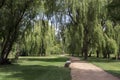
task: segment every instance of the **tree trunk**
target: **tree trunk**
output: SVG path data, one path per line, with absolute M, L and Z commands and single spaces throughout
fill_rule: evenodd
M 84 54 L 86 55 L 84 55 L 84 59 L 87 60 L 88 58 L 88 54 L 86 50 Z
M 107 58 L 107 53 L 105 53 L 107 52 L 103 53 L 103 58 Z
M 108 55 L 104 54 L 103 58 L 107 58 L 107 56 Z
M 91 57 L 91 53 L 92 55 L 91 51 L 88 56 L 89 57 Z
M 118 52 L 118 59 L 120 59 L 120 54 Z
M 106 54 L 108 55 L 108 60 L 110 57 L 110 53 Z
M 4 43 L 1 54 L 0 59 L 0 64 L 10 64 L 12 63 L 8 60 L 10 59 L 7 59 L 10 52 L 12 48 L 13 44 L 17 38 L 17 34 L 16 36 L 18 30 L 17 29 L 14 31 L 9 33 L 7 37 L 5 42 Z
M 82 58 L 84 55 L 83 51 L 81 54 Z
M 84 46 L 84 59 L 87 60 L 88 58 L 88 47 L 86 43 Z
M 8 56 L 12 48 L 13 42 L 12 42 L 8 40 L 7 41 L 5 44 L 4 48 L 2 50 L 0 60 L 0 64 L 10 64 L 12 63 L 8 60 L 10 59 L 7 59 Z
M 88 43 L 87 38 L 85 38 L 84 46 L 83 47 L 84 55 L 84 59 L 87 60 L 88 56 L 88 49 L 89 41 Z
M 98 50 L 96 51 L 97 57 L 98 59 L 99 57 L 99 51 Z
M 41 51 L 40 55 L 43 56 L 47 55 L 46 54 L 46 51 L 43 39 L 42 38 L 41 50 L 39 51 Z

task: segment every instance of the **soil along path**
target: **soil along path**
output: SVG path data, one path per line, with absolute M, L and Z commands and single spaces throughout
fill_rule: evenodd
M 70 64 L 71 72 L 72 80 L 120 80 L 120 79 L 106 72 L 100 68 L 99 68 L 94 65 L 90 63 L 88 63 L 84 61 L 80 61 L 79 58 L 73 57 L 71 57 L 71 59 L 72 63 Z

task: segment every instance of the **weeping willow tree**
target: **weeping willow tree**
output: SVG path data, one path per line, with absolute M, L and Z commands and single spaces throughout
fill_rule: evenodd
M 110 54 L 114 54 L 117 58 L 119 55 L 119 37 L 118 33 L 119 28 L 117 27 L 120 25 L 116 25 L 115 26 L 114 21 L 109 20 L 108 14 L 109 9 L 106 7 L 109 3 L 113 5 L 114 1 L 102 0 L 62 0 L 54 0 L 52 1 L 48 0 L 42 3 L 44 3 L 45 14 L 48 20 L 50 20 L 52 24 L 55 24 L 57 32 L 57 33 L 61 35 L 56 35 L 59 37 L 57 37 L 62 44 L 64 48 L 61 49 L 63 49 L 67 52 L 65 53 L 69 53 L 72 55 L 82 55 L 86 59 L 92 54 L 96 55 L 98 57 L 102 56 L 105 58 L 109 58 L 110 56 Z M 49 38 L 44 35 L 48 34 L 49 30 L 49 27 L 47 28 L 43 20 L 43 24 L 44 28 L 41 27 L 42 31 L 40 34 L 41 34 L 41 47 L 43 51 L 44 54 L 47 49 L 47 53 L 51 52 L 55 52 L 50 50 L 47 45 L 48 44 L 46 40 Z M 48 42 L 50 43 L 50 42 L 52 43 L 48 45 L 50 46 L 53 46 L 54 40 L 52 37 Z M 49 36 L 51 36 L 50 33 Z
M 33 8 L 37 6 L 33 4 L 35 4 L 40 3 L 36 0 L 22 0 L 24 1 L 16 0 L 17 1 L 11 0 L 4 0 L 4 1 L 2 0 L 2 5 L 0 2 L 1 7 L 0 8 L 0 32 L 1 38 L 0 36 L 1 42 L 0 42 L 2 45 L 1 44 L 0 59 L 0 64 L 6 64 L 10 63 L 8 59 L 8 55 L 10 54 L 10 50 L 11 51 L 14 44 L 17 40 L 19 36 L 21 33 L 21 29 L 23 29 L 23 32 L 25 28 L 26 30 L 26 26 L 31 24 L 31 22 L 33 22 L 36 12 L 35 11 Z
M 37 22 L 36 23 L 32 29 L 25 32 L 25 34 L 23 40 L 23 45 L 22 43 L 21 48 L 22 54 L 20 55 L 26 56 L 24 55 L 43 56 L 51 54 L 54 54 L 56 49 L 60 49 L 59 48 L 56 44 L 56 40 L 55 29 L 53 26 L 48 25 L 48 22 L 46 21 L 44 21 L 45 24 L 43 25 L 43 21 L 41 20 Z
M 120 58 L 120 53 L 119 40 L 120 42 L 119 37 L 119 30 L 118 32 L 120 25 L 119 27 L 120 15 L 119 16 L 120 11 L 119 13 L 120 7 L 120 1 L 118 0 L 111 0 L 111 2 L 109 3 L 107 7 L 109 14 L 108 14 L 111 21 L 112 21 L 112 25 L 114 30 L 114 36 L 115 34 L 114 39 L 116 41 L 118 48 L 117 55 L 116 53 L 116 58 Z
M 117 44 L 118 48 L 117 47 L 118 50 L 116 54 L 116 57 L 117 59 L 120 58 L 120 30 L 119 32 L 120 28 L 120 25 L 118 23 L 114 29 L 115 31 L 115 38 L 114 38 Z
M 103 5 L 103 1 L 99 0 L 79 0 L 81 1 L 77 0 L 71 1 L 73 0 L 69 1 L 66 1 L 66 2 L 68 6 L 67 8 L 68 10 L 67 12 L 70 18 L 71 23 L 70 23 L 66 29 L 65 33 L 66 35 L 66 42 L 68 49 L 69 51 L 70 49 L 71 54 L 78 54 L 79 56 L 80 52 L 85 58 L 86 60 L 88 55 L 88 54 L 92 48 L 93 51 L 102 53 L 102 47 L 104 46 L 105 40 L 104 42 L 104 37 L 102 28 L 100 18 L 101 20 L 103 16 L 104 18 L 104 11 L 102 14 L 101 11 L 103 11 L 103 7 L 105 6 L 105 2 Z M 68 35 L 68 39 L 67 37 Z M 68 44 L 67 42 L 68 40 Z
M 118 55 L 118 47 L 117 45 L 119 41 L 115 41 L 118 40 L 115 35 L 118 34 L 118 33 L 115 28 L 113 22 L 109 20 L 108 14 L 108 10 L 106 6 L 112 1 L 104 0 L 84 0 L 70 0 L 72 1 L 67 0 L 65 1 L 66 5 L 66 15 L 68 15 L 69 21 L 66 25 L 66 27 L 64 31 L 64 35 L 65 41 L 64 41 L 66 48 L 67 52 L 73 55 L 75 54 L 84 56 L 84 57 L 86 60 L 89 55 L 90 57 L 92 53 L 96 54 L 97 57 L 102 56 L 106 58 L 108 57 L 109 58 L 112 53 L 116 55 L 117 53 Z M 116 28 L 118 28 L 117 26 Z
M 0 7 L 0 20 L 1 18 L 0 25 L 0 45 L 1 43 L 0 52 L 0 64 L 6 64 L 10 63 L 9 58 L 8 60 L 8 55 L 12 53 L 12 49 L 17 48 L 14 45 L 23 43 L 24 44 L 23 47 L 28 53 L 26 54 L 31 54 L 31 52 L 37 52 L 35 53 L 36 55 L 38 51 L 40 51 L 45 54 L 46 52 L 47 43 L 46 42 L 46 36 L 48 28 L 48 22 L 46 22 L 43 20 L 49 21 L 52 16 L 49 16 L 54 14 L 50 12 L 53 11 L 55 12 L 56 7 L 53 7 L 51 8 L 52 5 L 51 2 L 55 4 L 57 4 L 55 0 L 54 1 L 48 0 L 42 0 L 44 1 L 38 0 L 22 0 L 24 1 L 16 0 L 17 1 L 9 0 L 1 0 Z M 46 16 L 44 19 L 40 19 L 42 20 L 41 33 L 37 32 L 37 30 L 35 27 L 33 30 L 33 27 L 35 23 L 35 21 L 38 21 L 38 15 L 40 15 L 42 14 Z M 41 49 L 39 50 L 35 48 L 36 47 L 38 48 L 39 45 Z M 24 37 L 25 38 L 23 42 L 20 40 Z M 51 32 L 55 32 L 53 28 L 52 27 Z M 30 44 L 30 46 L 27 45 Z M 38 40 L 40 41 L 35 41 Z M 47 5 L 48 4 L 50 5 Z M 41 37 L 38 37 L 39 36 Z M 53 41 L 54 43 L 54 40 Z M 32 45 L 34 46 L 31 46 Z
M 81 48 L 83 47 L 83 39 L 84 35 L 83 31 L 84 33 L 84 28 L 83 23 L 85 18 L 86 17 L 82 15 L 85 15 L 81 12 L 83 11 L 82 7 L 83 9 L 82 5 L 82 1 L 78 1 L 77 3 L 77 0 L 73 1 L 66 1 L 67 4 L 66 9 L 67 7 L 67 12 L 66 12 L 69 17 L 70 21 L 71 22 L 66 25 L 66 29 L 64 33 L 65 41 L 68 52 L 72 54 L 73 56 L 75 54 L 80 55 L 81 51 L 82 52 Z M 75 5 L 76 3 L 76 7 Z

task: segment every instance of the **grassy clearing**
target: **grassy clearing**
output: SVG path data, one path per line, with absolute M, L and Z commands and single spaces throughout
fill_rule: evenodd
M 120 77 L 120 60 L 115 60 L 107 59 L 99 58 L 91 57 L 93 58 L 89 58 L 88 61 L 103 69 L 108 72 L 118 77 Z
M 65 57 L 57 57 L 59 56 L 55 57 L 56 56 L 52 57 L 54 56 L 50 57 L 41 57 L 43 58 L 37 57 L 21 57 L 18 62 L 19 63 L 16 63 L 12 65 L 0 66 L 0 80 L 71 80 L 70 73 L 70 69 L 66 68 L 63 67 L 65 62 L 68 59 Z

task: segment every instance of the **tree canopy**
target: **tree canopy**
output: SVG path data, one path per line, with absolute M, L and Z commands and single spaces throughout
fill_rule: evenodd
M 16 54 L 27 56 L 28 55 L 32 55 L 36 56 L 40 55 L 43 56 L 51 54 L 70 53 L 68 54 L 82 56 L 86 59 L 93 54 L 100 58 L 101 54 L 104 58 L 110 58 L 110 54 L 114 54 L 115 58 L 119 58 L 120 52 L 120 36 L 119 32 L 120 28 L 119 19 L 120 21 L 120 16 L 119 12 L 120 6 L 119 7 L 120 1 L 118 0 L 21 0 L 1 0 L 0 3 L 0 62 L 1 64 L 5 64 L 10 63 L 9 58 L 8 60 L 9 55 Z

